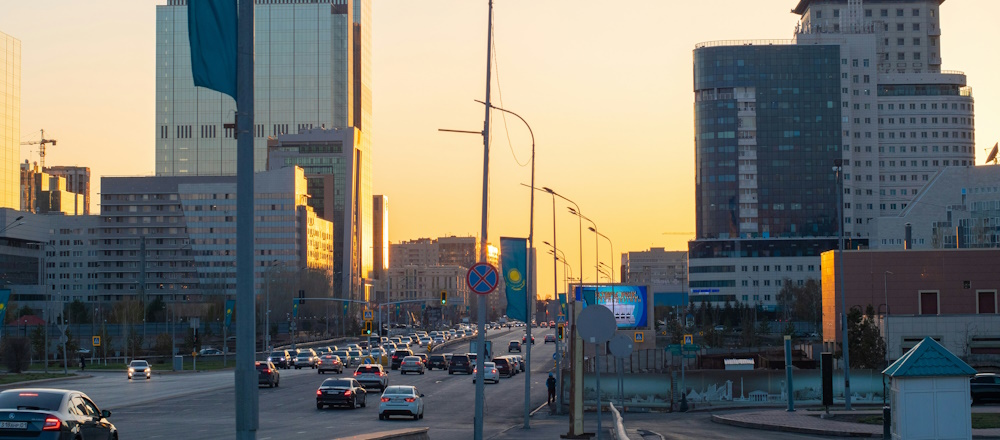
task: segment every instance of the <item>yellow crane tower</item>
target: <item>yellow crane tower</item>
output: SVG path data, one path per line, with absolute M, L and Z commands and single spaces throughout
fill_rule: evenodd
M 20 145 L 39 145 L 39 153 L 41 169 L 44 170 L 45 166 L 46 144 L 50 144 L 54 147 L 57 143 L 57 141 L 52 139 L 45 139 L 44 133 L 44 129 L 41 129 L 41 140 L 37 141 L 33 141 L 21 142 Z

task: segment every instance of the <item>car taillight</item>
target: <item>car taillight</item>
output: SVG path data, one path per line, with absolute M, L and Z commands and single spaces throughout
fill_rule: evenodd
M 317 396 L 322 395 L 322 390 L 320 389 L 319 388 L 316 392 Z
M 490 372 L 495 373 L 497 373 L 497 371 L 498 370 L 494 369 Z
M 382 376 L 386 376 L 386 373 L 384 372 L 380 372 L 379 375 Z
M 266 368 L 262 371 L 266 374 L 270 374 L 271 372 L 272 371 L 268 368 Z
M 386 397 L 383 397 L 379 400 L 384 403 L 385 402 L 389 402 L 390 399 Z
M 357 371 L 353 374 L 356 376 L 360 376 L 361 374 L 361 372 L 359 371 Z
M 350 391 L 352 390 L 346 390 L 344 393 L 345 396 L 350 396 L 352 392 Z
M 55 417 L 50 416 L 45 418 L 43 427 L 43 431 L 49 431 L 58 430 L 61 428 L 62 424 L 61 420 Z
M 410 397 L 403 399 L 407 402 L 414 402 L 416 398 Z

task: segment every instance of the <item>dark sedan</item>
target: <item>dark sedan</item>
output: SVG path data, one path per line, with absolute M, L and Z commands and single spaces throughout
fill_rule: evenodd
M 994 373 L 980 373 L 970 379 L 970 391 L 973 404 L 978 404 L 987 401 L 1000 401 L 1000 376 Z
M 436 368 L 439 369 L 448 369 L 448 360 L 444 354 L 432 354 L 429 358 L 427 369 L 432 370 Z
M 316 392 L 316 403 L 317 409 L 322 409 L 326 406 L 346 406 L 352 409 L 366 406 L 367 391 L 358 381 L 352 378 L 348 378 L 336 379 L 333 378 L 324 380 Z
M 0 392 L 0 410 L 8 414 L 0 422 L 0 438 L 66 439 L 71 438 L 104 439 L 117 439 L 118 435 L 116 427 L 106 419 L 112 414 L 107 410 L 100 410 L 94 402 L 83 392 L 59 389 L 31 388 L 29 389 L 13 389 Z

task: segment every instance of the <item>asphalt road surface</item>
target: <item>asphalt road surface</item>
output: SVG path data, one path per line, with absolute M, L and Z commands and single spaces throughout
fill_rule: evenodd
M 366 409 L 315 409 L 315 391 L 324 379 L 337 376 L 330 374 L 320 375 L 312 369 L 280 370 L 280 386 L 276 388 L 259 388 L 259 418 L 258 439 L 327 439 L 408 427 L 429 427 L 433 439 L 470 439 L 473 433 L 475 386 L 470 375 L 448 375 L 447 371 L 437 370 L 405 375 L 389 370 L 389 385 L 409 384 L 425 394 L 425 418 L 418 421 L 404 419 L 378 420 L 379 391 L 373 390 L 368 397 Z M 180 373 L 156 375 L 150 380 L 127 380 L 124 370 L 120 373 L 95 372 L 92 377 L 51 383 L 46 386 L 81 390 L 90 395 L 102 409 L 110 409 L 113 413 L 110 419 L 118 428 L 121 438 L 166 439 L 219 439 L 236 438 L 233 372 Z M 525 373 L 509 378 L 502 378 L 500 384 L 486 384 L 484 433 L 487 438 L 523 421 Z M 543 344 L 543 338 L 551 329 L 533 329 L 536 340 L 532 354 L 532 384 L 530 408 L 535 409 L 545 402 L 547 372 L 553 369 L 554 344 Z M 487 337 L 493 341 L 495 355 L 506 354 L 507 341 L 523 336 L 522 328 L 488 332 Z M 468 342 L 462 342 L 445 351 L 463 352 L 468 350 Z

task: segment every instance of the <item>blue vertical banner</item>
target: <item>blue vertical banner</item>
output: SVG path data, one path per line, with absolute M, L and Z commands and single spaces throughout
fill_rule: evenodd
M 293 299 L 293 303 L 292 314 L 293 317 L 297 317 L 299 304 L 299 300 L 296 298 L 297 299 Z
M 0 289 L 0 326 L 4 325 L 4 320 L 11 291 L 10 289 Z
M 231 325 L 234 308 L 235 304 L 235 300 L 231 299 L 227 299 L 225 305 L 225 324 L 224 322 L 225 327 L 229 327 Z
M 504 277 L 507 303 L 506 315 L 511 319 L 527 322 L 526 300 L 527 296 L 527 239 L 521 238 L 500 237 L 501 249 L 501 262 L 502 272 Z
M 195 85 L 224 93 L 236 99 L 237 87 L 237 0 L 188 0 L 188 29 L 190 44 L 192 75 Z

